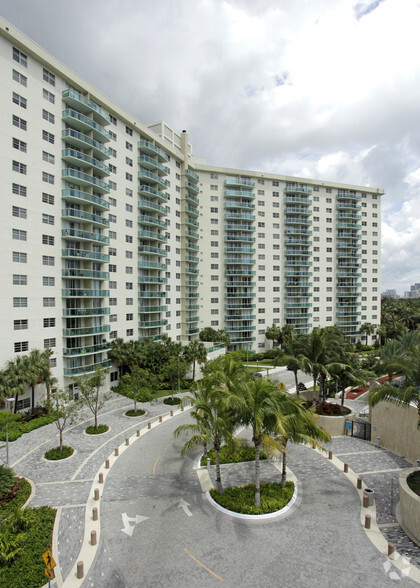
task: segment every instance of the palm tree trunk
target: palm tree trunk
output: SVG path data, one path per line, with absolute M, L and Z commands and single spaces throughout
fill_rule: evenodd
M 319 397 L 317 397 L 317 377 L 315 376 L 313 376 L 313 391 L 312 400 L 315 401 L 319 401 Z
M 221 477 L 220 462 L 219 453 L 220 449 L 220 445 L 215 443 L 214 447 L 216 455 L 216 478 L 217 490 L 219 494 L 224 494 Z
M 18 413 L 17 412 L 17 406 L 19 395 L 18 393 L 15 394 L 14 407 L 14 414 Z
M 194 358 L 193 363 L 193 381 L 195 381 L 195 369 L 196 365 L 195 365 L 196 363 Z
M 62 452 L 63 442 L 63 431 L 61 427 L 60 429 L 60 452 Z
M 33 384 L 31 387 L 31 407 L 32 411 L 34 410 L 35 406 L 35 387 Z
M 260 508 L 261 504 L 260 481 L 260 444 L 259 439 L 254 439 L 255 451 L 255 506 Z
M 345 386 L 343 383 L 342 392 L 341 403 L 340 410 L 340 414 L 342 414 L 344 405 L 345 395 Z
M 50 414 L 51 408 L 51 398 L 50 394 L 51 390 L 50 391 L 50 386 L 48 386 L 46 387 L 47 399 L 47 413 Z
M 298 380 L 297 371 L 298 370 L 294 371 L 295 381 L 296 391 L 296 395 L 298 395 L 300 394 L 299 389 L 299 385 Z
M 284 487 L 286 482 L 286 475 L 287 477 L 286 470 L 286 451 L 285 449 L 282 455 L 282 472 L 281 483 L 281 487 Z

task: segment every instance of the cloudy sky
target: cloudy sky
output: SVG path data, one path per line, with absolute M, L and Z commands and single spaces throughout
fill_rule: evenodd
M 420 278 L 420 0 L 70 0 L 0 0 L 1 15 L 146 125 L 163 119 L 177 130 L 187 129 L 195 154 L 207 158 L 207 163 L 384 188 L 382 227 L 382 290 L 393 287 L 401 294 Z

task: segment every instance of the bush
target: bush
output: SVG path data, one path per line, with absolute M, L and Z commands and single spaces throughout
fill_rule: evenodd
M 293 495 L 294 489 L 294 484 L 290 481 L 286 483 L 283 489 L 279 483 L 268 482 L 260 484 L 261 498 L 261 507 L 254 507 L 255 497 L 255 484 L 250 484 L 240 487 L 233 487 L 225 489 L 224 495 L 220 495 L 215 489 L 210 490 L 210 494 L 215 501 L 223 507 L 234 512 L 256 515 L 272 513 L 284 508 L 290 501 Z
M 333 403 L 329 402 L 317 403 L 315 401 L 316 408 L 316 412 L 318 415 L 329 416 L 341 416 L 350 414 L 351 410 L 344 406 L 342 412 L 340 412 L 342 406 L 338 403 Z M 307 401 L 304 406 L 308 409 L 314 405 L 314 401 Z
M 420 471 L 416 471 L 412 473 L 407 477 L 407 483 L 411 490 L 420 496 Z
M 220 464 L 237 463 L 255 460 L 255 448 L 244 443 L 242 443 L 235 447 L 229 447 L 225 445 L 222 446 L 219 452 L 219 458 Z M 213 447 L 208 452 L 208 456 L 210 459 L 210 465 L 216 465 L 216 453 Z M 267 459 L 267 455 L 264 451 L 260 451 L 260 459 L 263 460 Z M 201 466 L 207 465 L 207 461 L 205 457 L 201 457 Z
M 303 391 L 307 390 L 307 388 L 304 383 L 300 382 L 299 381 L 298 386 L 299 391 Z
M 53 461 L 57 461 L 63 459 L 65 459 L 69 457 L 73 454 L 74 450 L 72 447 L 66 446 L 63 445 L 62 450 L 63 451 L 60 451 L 60 447 L 57 447 L 52 449 L 48 451 L 44 454 L 45 459 Z
M 47 407 L 41 406 L 37 406 L 33 409 L 31 409 L 23 413 L 22 412 L 22 417 L 21 422 L 29 422 L 34 419 L 44 416 L 48 415 L 48 411 Z
M 263 360 L 265 356 L 265 354 L 263 353 L 254 353 L 252 356 L 252 362 L 259 361 Z
M 182 401 L 181 398 L 173 397 L 175 398 L 168 397 L 170 398 L 165 398 L 163 401 L 164 404 L 174 406 L 172 405 L 177 405 L 181 404 Z
M 109 430 L 109 426 L 105 424 L 101 424 L 96 427 L 96 429 L 94 425 L 86 427 L 85 431 L 87 434 L 92 435 L 101 434 L 106 432 Z
M 125 412 L 125 416 L 134 417 L 145 415 L 146 411 L 142 409 L 137 409 L 136 411 L 133 409 L 131 409 Z
M 9 427 L 9 431 L 8 438 L 10 442 L 14 441 L 20 437 L 24 434 L 41 427 L 52 423 L 56 420 L 54 415 L 44 415 L 46 416 L 35 417 L 25 422 L 20 421 L 12 424 L 14 425 Z M 3 429 L 0 433 L 0 441 L 6 441 L 6 431 Z
M 6 466 L 0 465 L 0 497 L 1 497 L 10 491 L 14 484 L 14 477 L 13 470 Z

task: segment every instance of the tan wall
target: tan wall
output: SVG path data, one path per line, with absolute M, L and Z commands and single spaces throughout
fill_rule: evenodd
M 399 475 L 399 487 L 400 501 L 399 505 L 400 509 L 401 526 L 406 532 L 416 543 L 420 545 L 420 497 L 411 490 L 408 485 L 406 477 L 417 469 L 412 469 L 410 470 L 406 470 Z
M 380 437 L 380 445 L 404 457 L 414 465 L 416 464 L 416 460 L 420 458 L 420 430 L 417 429 L 418 417 L 417 409 L 413 406 L 405 407 L 400 407 L 387 402 L 381 402 L 371 410 L 371 414 L 372 432 L 371 436 L 372 442 L 376 442 L 377 437 Z
M 319 415 L 316 422 L 317 425 L 323 428 L 329 433 L 331 437 L 338 436 L 343 436 L 345 433 L 345 420 L 353 420 L 355 415 L 354 410 L 350 414 L 343 416 L 327 416 Z

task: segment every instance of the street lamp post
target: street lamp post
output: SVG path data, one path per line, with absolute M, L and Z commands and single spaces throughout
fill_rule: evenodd
M 8 439 L 8 422 L 6 422 L 6 464 L 8 467 L 9 463 L 9 458 Z M 10 410 L 12 403 L 14 399 L 7 398 L 6 400 L 5 398 L 6 408 L 8 410 Z
M 178 385 L 178 396 L 180 393 L 180 354 L 178 354 Z

